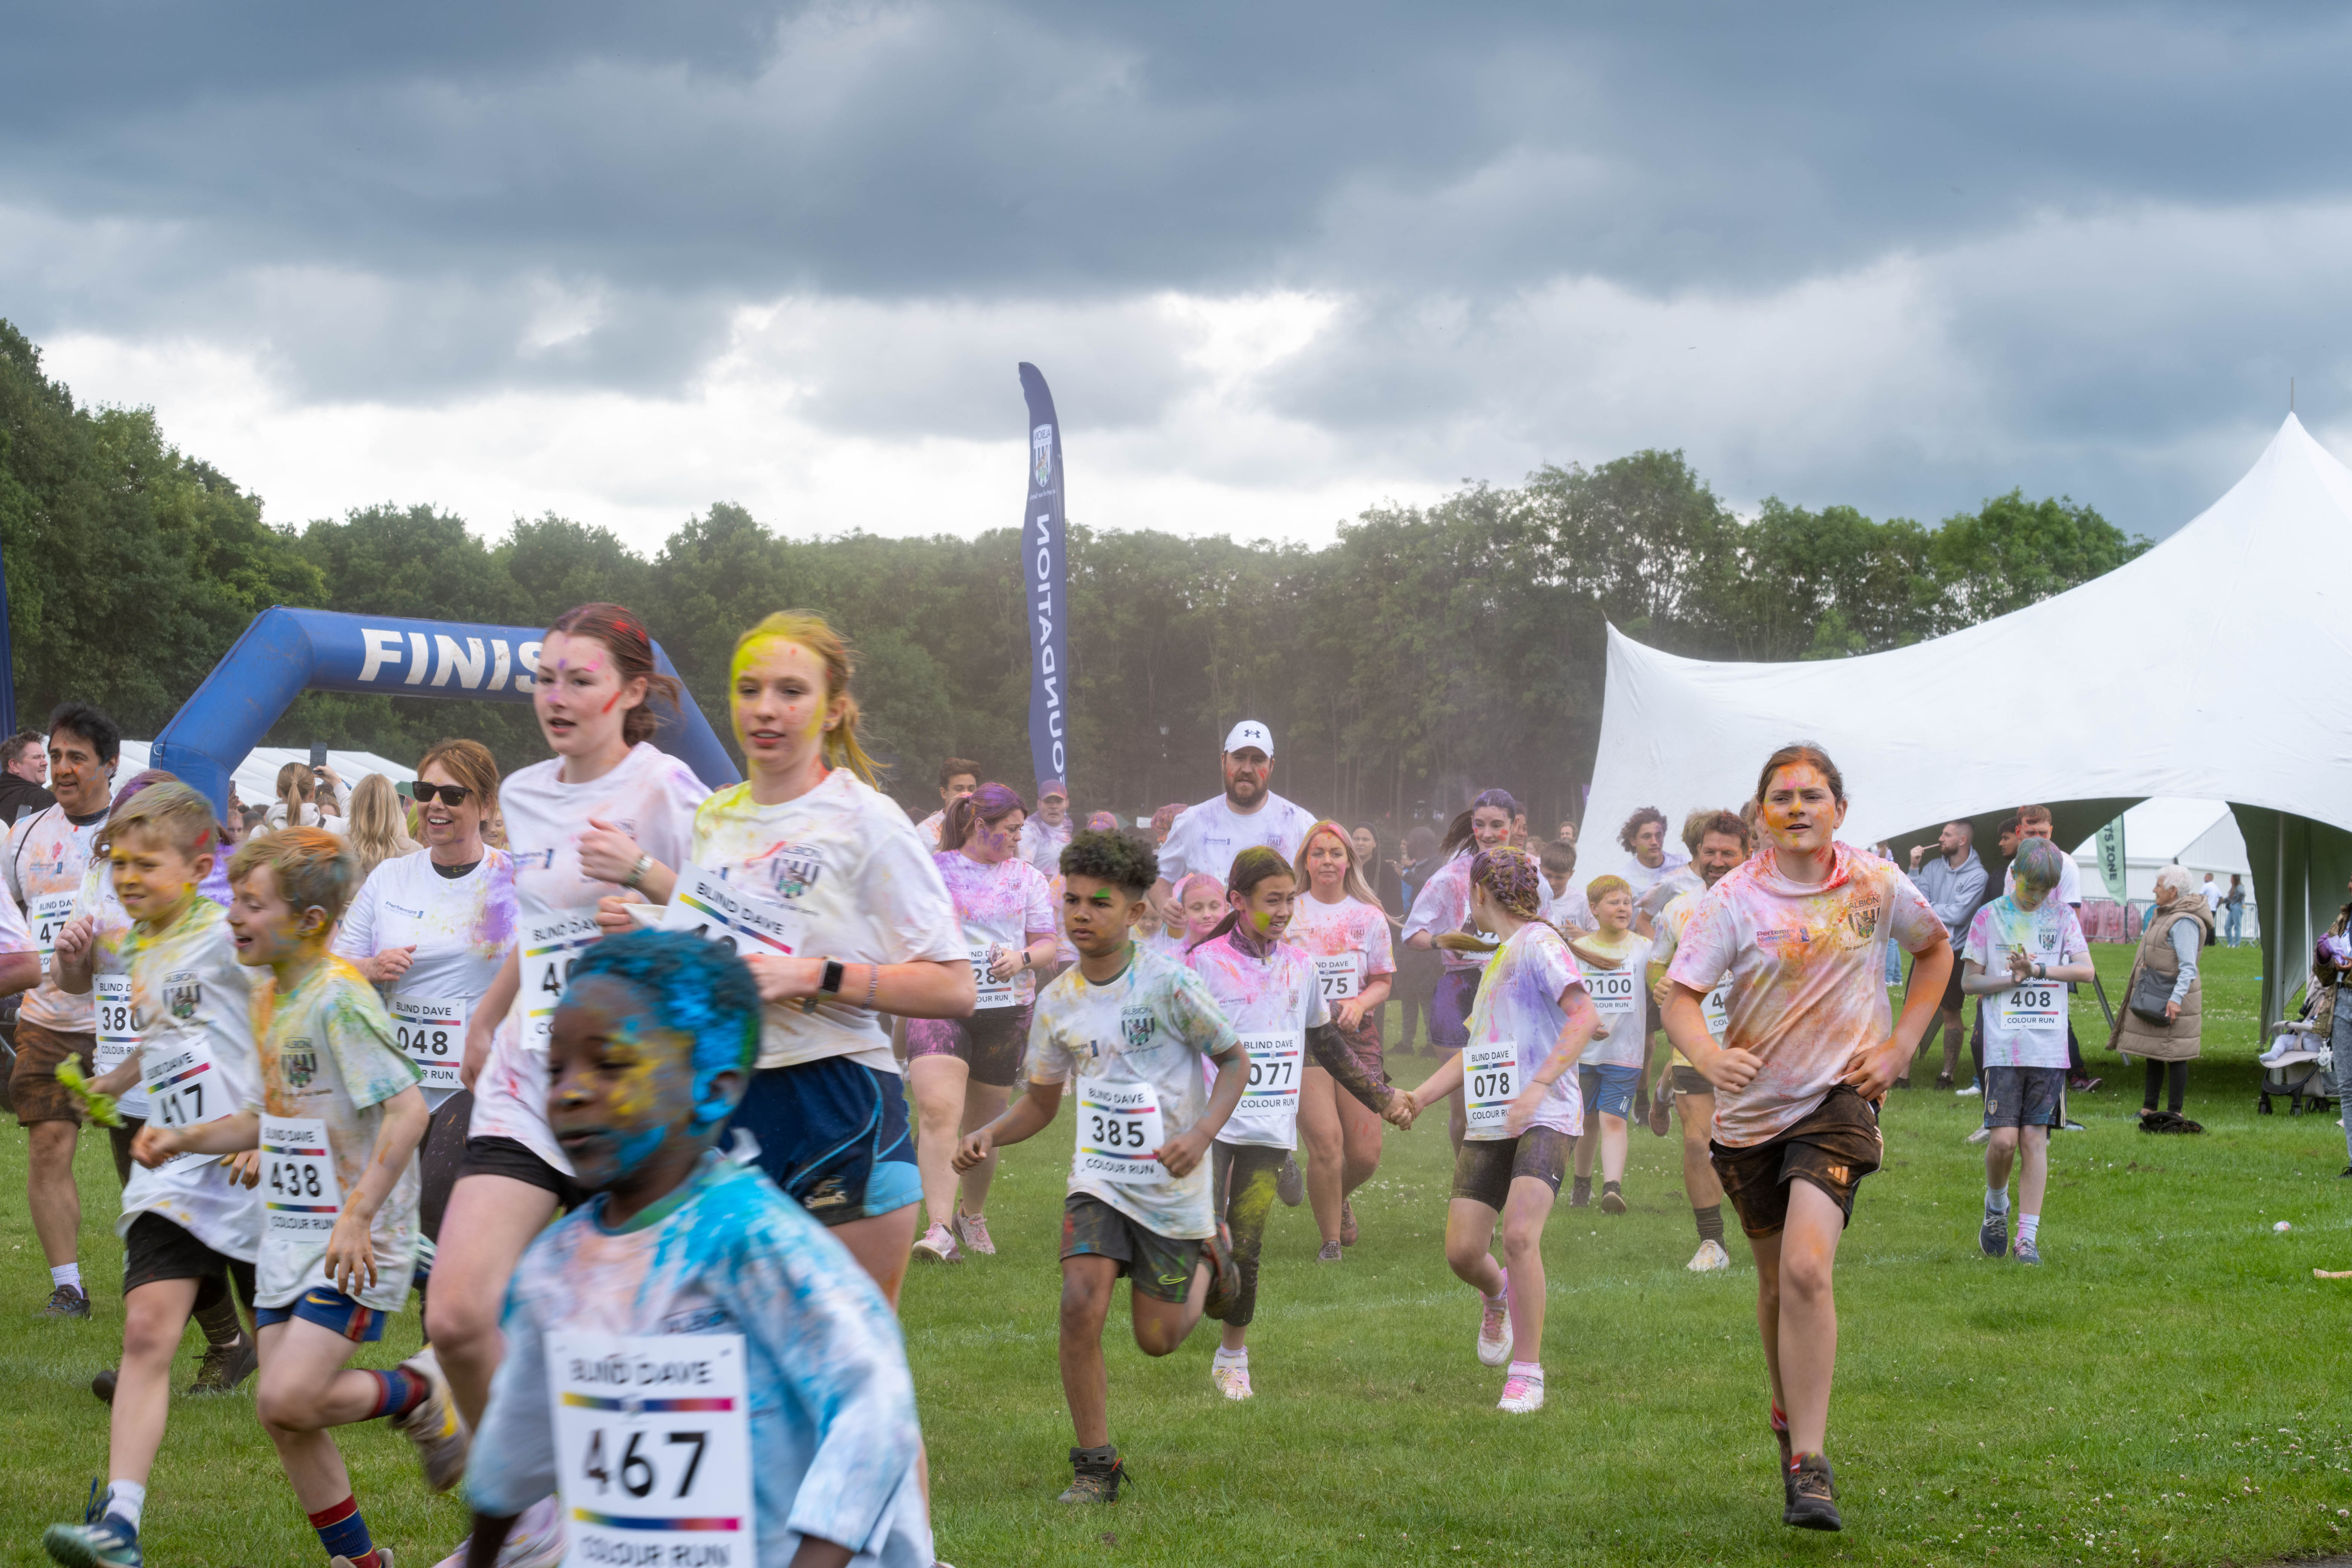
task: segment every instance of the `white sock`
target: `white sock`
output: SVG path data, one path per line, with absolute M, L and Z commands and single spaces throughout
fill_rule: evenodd
M 1540 1384 L 1543 1380 L 1543 1373 L 1540 1363 L 1515 1361 L 1508 1364 L 1507 1375 L 1524 1378 L 1534 1383 Z
M 1503 1280 L 1502 1289 L 1494 1295 L 1482 1298 L 1490 1305 L 1507 1307 L 1509 1290 L 1507 1268 L 1504 1267 L 1501 1270 Z
M 124 1479 L 110 1480 L 105 1516 L 124 1519 L 135 1535 L 140 1527 L 148 1489 L 144 1484 Z
M 2018 1239 L 2021 1242 L 2033 1242 L 2037 1240 L 2040 1216 L 2036 1214 L 2031 1215 L 2021 1213 L 2018 1224 Z
M 1986 1209 L 1989 1214 L 2006 1214 L 2010 1205 L 2005 1188 L 1988 1188 L 1986 1198 Z
M 1248 1353 L 1245 1346 L 1237 1350 L 1228 1350 L 1220 1346 L 1215 1352 L 1214 1359 L 1215 1364 L 1230 1368 L 1246 1368 L 1248 1362 Z
M 70 1286 L 79 1290 L 83 1289 L 79 1265 L 76 1262 L 50 1268 L 54 1287 Z

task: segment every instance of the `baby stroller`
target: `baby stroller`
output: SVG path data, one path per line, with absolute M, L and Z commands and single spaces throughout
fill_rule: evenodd
M 2267 1049 L 2258 1059 L 2265 1069 L 2257 1108 L 2260 1114 L 2273 1114 L 2273 1098 L 2287 1098 L 2290 1115 L 2300 1115 L 2307 1108 L 2316 1110 L 2342 1099 L 2333 1073 L 2334 1061 L 2330 1042 L 2332 1007 L 2320 1005 L 2334 998 L 2326 988 L 2310 987 L 2298 1018 L 2283 1024 Z

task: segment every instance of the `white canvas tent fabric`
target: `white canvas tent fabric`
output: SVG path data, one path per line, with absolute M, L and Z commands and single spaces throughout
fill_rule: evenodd
M 2123 808 L 2153 795 L 2226 800 L 2235 807 L 2266 907 L 2303 916 L 2265 923 L 2307 954 L 2315 908 L 2332 914 L 2352 859 L 2352 710 L 2323 695 L 2352 660 L 2352 475 L 2290 416 L 2249 472 L 2210 508 L 2133 563 L 2052 599 L 1929 642 L 1849 659 L 1783 664 L 1720 663 L 1674 658 L 1610 631 L 1606 697 L 1580 876 L 1616 868 L 1615 826 L 1638 806 L 1656 805 L 1675 820 L 1693 806 L 1731 806 L 1752 795 L 1760 762 L 1777 746 L 1800 738 L 1820 742 L 1843 769 L 1852 809 L 1841 837 L 1856 844 L 1915 842 L 1954 816 L 1986 823 L 2025 801 L 2051 804 L 2062 842 L 2074 842 Z M 2034 694 L 2015 718 L 1989 722 L 1964 717 L 2007 690 Z M 2264 1019 L 2277 1016 L 2275 949 L 2266 967 Z M 2297 956 L 2285 966 L 2291 988 L 2305 964 Z
M 289 762 L 308 763 L 308 749 L 264 748 L 250 751 L 232 776 L 238 797 L 246 805 L 268 805 L 275 798 L 278 770 Z M 367 773 L 380 773 L 394 783 L 413 775 L 414 764 L 400 764 L 373 753 L 353 751 L 330 750 L 327 759 L 347 787 L 354 787 Z M 126 778 L 148 766 L 151 742 L 125 740 L 121 742 L 117 777 Z
M 2143 801 L 2123 814 L 2128 900 L 2142 903 L 2152 900 L 2154 876 L 2163 866 L 2178 863 L 2201 877 L 2210 871 L 2224 886 L 2231 873 L 2251 878 L 2253 868 L 2242 835 L 2228 805 L 2221 801 L 2160 797 Z M 2105 883 L 2098 874 L 2095 838 L 2087 839 L 2074 851 L 2086 897 L 2105 896 Z

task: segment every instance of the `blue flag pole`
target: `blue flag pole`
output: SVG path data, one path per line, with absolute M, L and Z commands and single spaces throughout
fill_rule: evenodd
M 1067 706 L 1069 665 L 1066 640 L 1066 538 L 1065 531 L 1062 444 L 1053 397 L 1042 374 L 1032 363 L 1021 363 L 1019 373 L 1027 405 L 1031 436 L 1028 491 L 1022 529 L 1022 556 L 1033 658 L 1029 728 L 1034 773 L 1040 790 L 1050 780 L 1067 785 Z

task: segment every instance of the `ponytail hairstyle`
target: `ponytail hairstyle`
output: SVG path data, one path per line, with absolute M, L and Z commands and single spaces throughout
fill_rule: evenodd
M 651 641 L 643 621 L 624 606 L 600 601 L 581 605 L 561 616 L 545 633 L 593 638 L 608 649 L 622 688 L 643 677 L 647 682 L 646 699 L 625 711 L 622 731 L 624 742 L 631 746 L 651 740 L 659 725 L 651 703 L 657 695 L 677 710 L 684 691 L 677 678 L 660 672 L 655 668 Z
M 276 795 L 278 802 L 286 810 L 286 826 L 304 826 L 302 807 L 311 802 L 315 792 L 315 778 L 306 763 L 289 762 L 281 766 L 277 778 Z
M 1234 859 L 1226 882 L 1229 902 L 1234 893 L 1248 898 L 1264 882 L 1276 876 L 1297 878 L 1293 866 L 1272 848 L 1263 846 L 1252 846 L 1239 852 Z M 1238 923 L 1241 910 L 1230 908 L 1223 920 L 1193 948 L 1229 933 Z
M 941 853 L 961 850 L 977 824 L 985 823 L 992 826 L 1015 811 L 1025 810 L 1021 797 L 1008 787 L 997 783 L 982 784 L 973 793 L 949 805 L 942 821 L 940 844 Z
M 1477 851 L 1471 861 L 1470 877 L 1473 886 L 1483 887 L 1502 909 L 1522 921 L 1535 921 L 1541 907 L 1542 883 L 1538 862 L 1523 850 L 1502 846 Z
M 1522 814 L 1522 808 L 1507 791 L 1497 788 L 1484 791 L 1475 797 L 1469 807 L 1458 815 L 1449 826 L 1438 851 L 1440 861 L 1449 861 L 1466 847 L 1475 844 L 1471 824 L 1475 811 L 1483 807 L 1497 807 L 1504 811 L 1507 818 L 1515 819 Z
M 1379 910 L 1384 907 L 1371 891 L 1362 876 L 1350 834 L 1335 821 L 1325 819 L 1315 823 L 1303 837 L 1293 865 L 1297 888 L 1303 895 L 1312 886 L 1307 858 L 1307 850 L 1318 834 L 1328 834 L 1337 838 L 1347 856 L 1347 865 L 1342 886 L 1344 894 Z
M 821 746 L 827 768 L 846 767 L 867 786 L 878 788 L 879 767 L 860 743 L 860 707 L 849 689 L 856 658 L 855 651 L 822 616 L 809 610 L 773 612 L 740 637 L 730 660 L 730 688 L 750 661 L 761 642 L 779 640 L 799 645 L 823 662 L 826 670 L 826 700 L 834 714 L 824 731 Z

